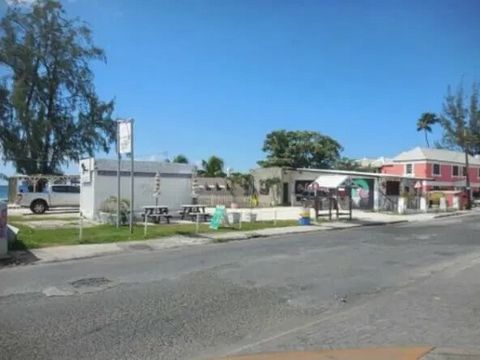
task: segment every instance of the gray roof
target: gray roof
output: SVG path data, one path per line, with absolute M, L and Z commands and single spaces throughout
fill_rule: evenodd
M 157 171 L 163 174 L 191 174 L 195 165 L 188 164 L 170 163 L 155 161 L 137 161 L 137 159 L 134 163 L 135 172 L 149 172 L 156 173 Z M 112 171 L 117 171 L 117 160 L 109 159 L 95 159 L 95 170 Z M 121 160 L 121 171 L 130 171 L 130 160 Z
M 428 148 L 423 148 L 418 147 L 401 153 L 393 159 L 394 162 L 417 161 L 427 161 L 425 160 L 444 162 L 463 164 L 465 163 L 465 154 L 461 152 L 451 151 L 451 150 Z M 480 158 L 469 156 L 469 160 L 470 164 L 476 165 L 480 165 Z
M 392 159 L 388 158 L 382 157 L 381 157 L 374 159 L 365 158 L 356 160 L 357 163 L 362 167 L 366 168 L 370 167 L 375 168 L 380 168 L 387 163 L 391 163 Z

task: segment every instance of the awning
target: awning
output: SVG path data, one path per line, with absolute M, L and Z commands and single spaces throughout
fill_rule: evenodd
M 310 183 L 309 188 L 326 189 L 335 189 L 341 186 L 345 186 L 348 181 L 350 177 L 346 175 L 320 175 L 311 185 Z

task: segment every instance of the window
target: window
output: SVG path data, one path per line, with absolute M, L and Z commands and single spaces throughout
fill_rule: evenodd
M 480 178 L 480 168 L 478 168 L 478 178 Z
M 432 174 L 436 176 L 439 176 L 440 174 L 440 164 L 433 164 L 432 170 Z
M 80 187 L 76 186 L 70 186 L 68 190 L 69 190 L 70 193 L 80 193 Z
M 406 164 L 405 172 L 408 176 L 409 175 L 413 174 L 413 164 Z
M 398 181 L 387 181 L 386 184 L 386 195 L 389 196 L 399 196 L 400 194 L 400 182 Z
M 57 186 L 52 186 L 52 192 L 59 193 L 65 193 L 69 192 L 69 187 L 67 186 L 59 185 L 55 185 Z
M 452 169 L 452 176 L 456 177 L 459 176 L 459 166 L 453 166 Z

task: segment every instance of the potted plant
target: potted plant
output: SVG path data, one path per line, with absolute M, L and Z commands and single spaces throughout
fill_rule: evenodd
M 99 219 L 101 223 L 105 223 L 115 225 L 117 218 L 117 197 L 111 196 L 104 201 L 101 206 L 101 210 L 99 212 Z M 125 226 L 128 222 L 130 202 L 126 199 L 120 199 L 120 224 Z

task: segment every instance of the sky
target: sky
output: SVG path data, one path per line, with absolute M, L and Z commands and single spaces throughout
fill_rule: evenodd
M 116 103 L 115 116 L 121 118 L 131 117 L 135 119 L 136 156 L 145 159 L 172 157 L 180 152 L 195 163 L 214 154 L 223 158 L 227 167 L 241 171 L 255 167 L 257 161 L 263 158 L 262 146 L 266 133 L 278 129 L 318 131 L 339 141 L 344 148 L 343 155 L 354 158 L 392 156 L 416 146 L 425 146 L 423 134 L 416 132 L 416 121 L 423 112 L 440 112 L 448 85 L 456 86 L 462 82 L 468 88 L 473 81 L 480 81 L 480 0 L 367 1 L 308 0 L 64 0 L 63 3 L 69 16 L 78 16 L 92 27 L 95 43 L 106 51 L 107 63 L 93 63 L 96 87 L 101 97 L 106 100 L 114 98 Z M 1 164 L 0 172 L 13 173 L 12 167 Z M 6 0 L 0 0 L 0 15 L 5 14 Z M 441 137 L 441 129 L 435 128 L 433 139 Z M 71 166 L 66 172 L 75 172 L 76 168 Z

